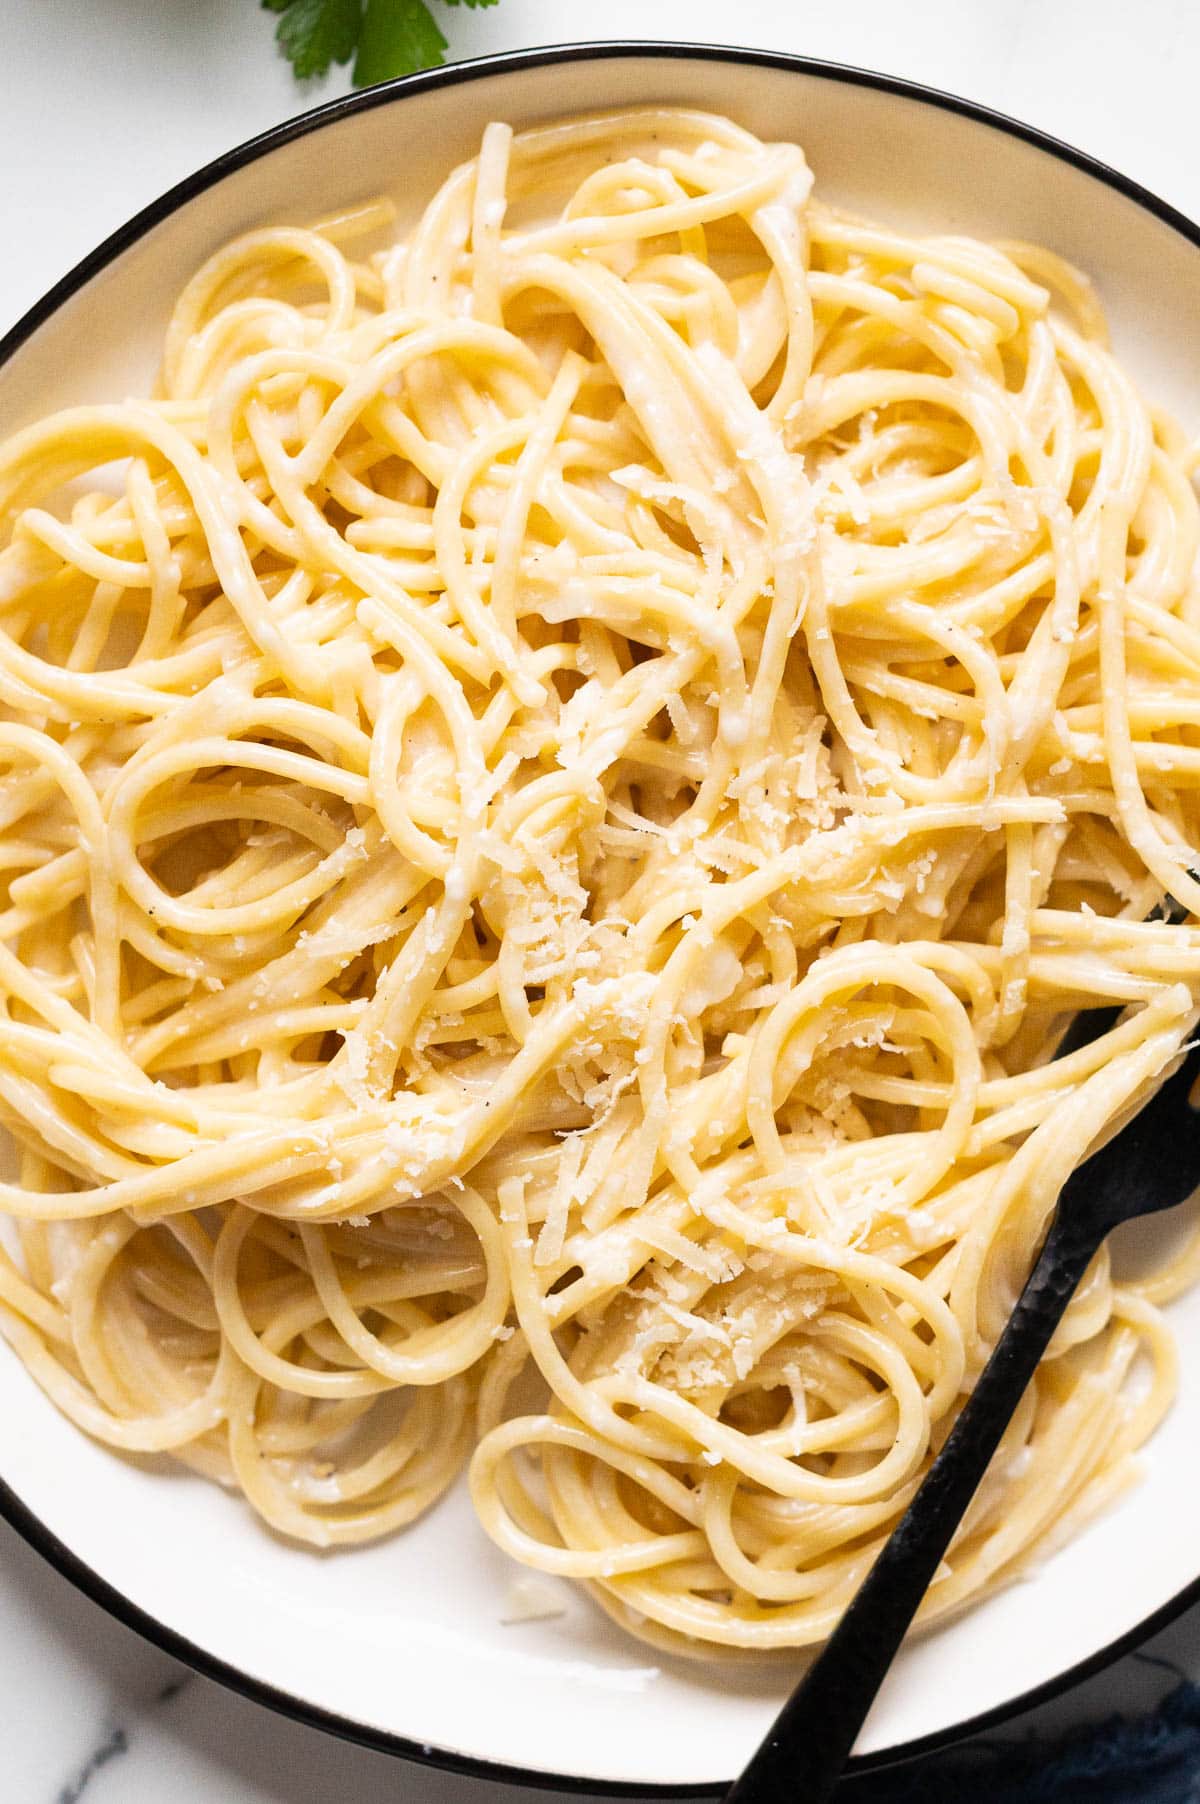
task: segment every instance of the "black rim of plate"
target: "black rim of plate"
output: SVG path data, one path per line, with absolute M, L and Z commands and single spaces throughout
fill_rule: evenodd
M 2 366 L 55 312 L 106 267 L 180 208 L 244 166 L 332 123 L 426 90 L 565 63 L 643 58 L 724 63 L 769 68 L 880 91 L 958 115 L 1026 143 L 1089 176 L 1144 209 L 1200 250 L 1200 226 L 1151 192 L 1104 163 L 1038 129 L 976 102 L 902 78 L 783 52 L 698 43 L 622 40 L 558 45 L 484 57 L 403 78 L 325 103 L 266 131 L 212 161 L 141 210 L 67 273 L 0 340 Z M 595 1798 L 719 1799 L 733 1780 L 672 1785 L 609 1781 L 518 1767 L 422 1744 L 333 1713 L 241 1672 L 142 1610 L 61 1542 L 0 1477 L 0 1514 L 35 1551 L 92 1601 L 172 1657 L 247 1698 L 296 1721 L 346 1740 L 417 1763 L 477 1778 Z M 1053 1679 L 976 1716 L 907 1743 L 850 1760 L 847 1776 L 899 1765 L 953 1745 L 1062 1695 L 1153 1635 L 1200 1600 L 1200 1576 L 1130 1630 Z

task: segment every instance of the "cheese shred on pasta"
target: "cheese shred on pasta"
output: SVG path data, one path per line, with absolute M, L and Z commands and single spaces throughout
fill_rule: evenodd
M 1086 280 L 1046 251 L 865 224 L 816 202 L 802 152 L 695 111 L 650 108 L 513 134 L 497 123 L 400 242 L 381 203 L 315 225 L 253 231 L 216 253 L 186 286 L 170 323 L 155 397 L 58 412 L 0 447 L 0 1111 L 18 1150 L 0 1194 L 13 1231 L 0 1265 L 4 1331 L 42 1388 L 82 1430 L 126 1452 L 165 1452 L 238 1489 L 274 1530 L 319 1547 L 384 1535 L 423 1512 L 465 1467 L 483 1528 L 519 1562 L 583 1581 L 625 1627 L 663 1645 L 783 1649 L 825 1637 L 917 1486 L 1007 1316 L 1065 1177 L 1149 1090 L 1194 1029 L 1199 993 L 1200 600 L 1192 449 L 1113 360 Z M 996 1585 L 1114 1495 L 1173 1393 L 1173 1346 L 1155 1308 L 1200 1266 L 1188 1246 L 1165 1270 L 1121 1283 L 1098 1255 L 925 1603 L 929 1619 Z M 1102 1039 L 1053 1061 L 1072 1013 L 1102 1003 L 1123 1011 Z

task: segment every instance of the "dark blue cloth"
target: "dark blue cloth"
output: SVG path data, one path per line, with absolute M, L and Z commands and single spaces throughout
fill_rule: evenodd
M 1041 1740 L 988 1744 L 847 1781 L 838 1793 L 849 1804 L 1200 1804 L 1200 1685 L 1182 1681 L 1150 1714 L 1136 1718 L 1115 1717 L 1051 1745 Z

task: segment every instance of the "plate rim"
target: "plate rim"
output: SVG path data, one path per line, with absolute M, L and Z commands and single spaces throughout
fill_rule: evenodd
M 94 277 L 190 201 L 264 156 L 338 121 L 428 90 L 567 63 L 643 59 L 710 62 L 767 68 L 873 90 L 942 110 L 1022 141 L 1088 176 L 1143 209 L 1200 251 L 1200 225 L 1139 182 L 1070 143 L 995 108 L 912 79 L 796 53 L 738 45 L 624 38 L 565 42 L 466 59 L 340 96 L 299 113 L 218 155 L 137 211 L 50 287 L 0 338 L 0 368 Z M 346 1741 L 423 1766 L 476 1778 L 596 1799 L 719 1800 L 733 1778 L 676 1785 L 619 1781 L 533 1769 L 418 1742 L 342 1715 L 254 1677 L 197 1644 L 132 1601 L 56 1536 L 0 1475 L 0 1517 L 45 1561 L 92 1602 L 166 1654 L 247 1699 L 292 1720 Z M 847 1777 L 899 1766 L 953 1746 L 1062 1696 L 1166 1627 L 1200 1600 L 1200 1571 L 1194 1579 L 1139 1622 L 1062 1673 L 972 1717 L 873 1753 L 850 1758 Z

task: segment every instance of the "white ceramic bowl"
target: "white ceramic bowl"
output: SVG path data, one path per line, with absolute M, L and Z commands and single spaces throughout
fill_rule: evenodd
M 236 1497 L 162 1464 L 121 1460 L 63 1422 L 4 1348 L 0 1353 L 0 1505 L 9 1520 L 84 1590 L 172 1652 L 252 1696 L 348 1736 L 441 1764 L 606 1796 L 668 1788 L 672 1797 L 713 1795 L 746 1760 L 783 1696 L 787 1677 L 722 1661 L 671 1662 L 630 1644 L 584 1599 L 563 1588 L 561 1617 L 511 1627 L 500 1622 L 515 1571 L 483 1536 L 460 1489 L 412 1530 L 372 1548 L 319 1557 L 269 1536 Z M 1200 426 L 1200 232 L 1185 219 L 1086 157 L 970 105 L 901 82 L 768 54 L 671 46 L 603 45 L 491 59 L 387 86 L 315 111 L 227 155 L 157 202 L 74 271 L 0 344 L 0 427 L 6 432 L 60 405 L 145 391 L 172 299 L 190 271 L 225 238 L 257 224 L 310 218 L 382 189 L 394 194 L 406 222 L 494 116 L 520 126 L 572 111 L 659 99 L 725 111 L 758 133 L 802 142 L 824 197 L 903 225 L 1044 241 L 1094 274 L 1110 311 L 1117 346 L 1152 396 Z M 1173 1311 L 1184 1364 L 1181 1398 L 1147 1453 L 1145 1482 L 1034 1576 L 904 1650 L 861 1739 L 858 1761 L 881 1762 L 977 1729 L 1080 1677 L 1200 1594 L 1192 1493 L 1200 1425 L 1200 1296 Z

